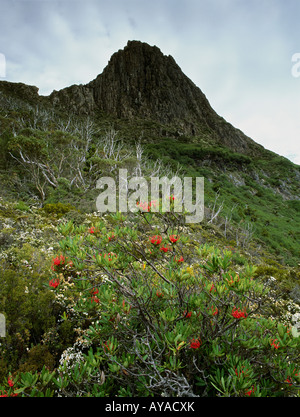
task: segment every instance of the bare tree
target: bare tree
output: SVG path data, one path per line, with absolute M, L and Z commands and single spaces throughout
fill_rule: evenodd
M 219 193 L 216 193 L 216 194 L 213 206 L 210 217 L 210 221 L 209 219 L 208 223 L 213 223 L 214 221 L 219 215 L 223 208 L 224 202 L 224 201 L 221 202 L 218 208 L 217 203 L 220 196 Z

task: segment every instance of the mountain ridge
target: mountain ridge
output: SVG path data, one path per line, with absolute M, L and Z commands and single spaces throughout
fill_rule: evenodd
M 196 136 L 208 132 L 216 142 L 221 143 L 242 153 L 249 154 L 253 153 L 253 147 L 261 147 L 249 137 L 226 121 L 214 111 L 205 95 L 182 71 L 175 61 L 173 57 L 164 55 L 157 46 L 152 46 L 139 41 L 129 41 L 125 47 L 112 55 L 103 72 L 86 85 L 74 85 L 58 91 L 53 91 L 48 98 L 56 106 L 64 106 L 78 114 L 87 114 L 101 112 L 112 115 L 118 118 L 127 118 L 131 120 L 137 117 L 156 121 L 165 125 L 176 125 L 178 135 Z
M 173 126 L 176 136 L 209 136 L 214 143 L 227 146 L 236 152 L 252 155 L 259 153 L 263 148 L 239 129 L 233 126 L 214 111 L 204 93 L 185 75 L 172 57 L 163 54 L 157 46 L 151 46 L 146 43 L 138 41 L 128 41 L 126 46 L 113 54 L 104 70 L 93 80 L 86 84 L 75 84 L 53 92 L 47 96 L 39 96 L 37 86 L 31 86 L 21 83 L 0 82 L 0 89 L 12 91 L 32 104 L 39 103 L 48 104 L 56 109 L 82 116 L 93 115 L 107 115 L 120 119 L 127 119 L 131 122 L 135 119 L 152 120 L 165 126 Z

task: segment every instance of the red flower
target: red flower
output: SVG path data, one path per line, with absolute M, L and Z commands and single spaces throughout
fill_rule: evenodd
M 233 278 L 231 274 L 230 276 L 231 280 L 229 281 L 228 279 L 227 281 L 230 286 L 236 283 L 238 283 L 240 279 L 238 275 L 237 276 Z
M 154 244 L 159 245 L 162 241 L 162 236 L 158 235 L 155 235 L 149 238 L 151 243 Z
M 252 392 L 253 394 L 255 390 L 255 387 L 252 386 L 252 389 L 251 389 L 244 394 L 250 396 L 251 396 Z
M 183 311 L 185 312 L 183 314 L 185 318 L 190 318 L 192 314 L 192 312 Z
M 94 295 L 91 297 L 91 303 L 95 303 L 93 302 L 98 303 L 100 302 L 99 298 Z
M 137 206 L 139 206 L 142 211 L 146 211 L 148 212 L 150 211 L 150 207 L 147 203 L 143 202 L 145 203 L 141 203 L 137 202 Z
M 170 234 L 169 238 L 172 243 L 174 243 L 178 241 L 179 240 L 179 236 L 177 235 L 173 235 L 175 234 L 171 235 Z
M 280 345 L 278 341 L 278 339 L 272 339 L 270 343 L 272 347 L 273 346 L 276 350 L 277 349 L 281 346 Z
M 150 212 L 151 210 L 152 205 L 154 207 L 156 206 L 157 202 L 156 200 L 153 200 L 149 203 L 145 202 L 141 203 L 143 202 L 137 202 L 136 205 L 139 206 L 142 211 Z
M 117 260 L 117 254 L 116 254 L 112 252 L 108 252 L 110 253 L 106 253 L 102 255 L 101 253 L 98 254 L 102 257 L 103 255 L 103 258 L 107 258 L 109 260 L 107 261 L 112 261 L 114 256 Z
M 117 257 L 118 256 L 114 253 L 112 252 L 108 252 L 110 253 L 104 254 L 104 259 L 107 255 L 108 257 L 108 261 L 112 261 L 114 256 L 116 259 Z
M 11 387 L 15 386 L 14 385 L 14 383 L 12 379 L 10 378 L 12 377 L 8 377 L 8 385 Z
M 161 248 L 160 246 L 160 250 L 166 253 L 167 252 L 170 250 L 170 247 L 166 246 L 162 246 Z
M 105 351 L 109 351 L 110 349 L 110 348 L 107 343 L 106 341 L 103 346 Z
M 184 259 L 182 255 L 179 259 L 176 259 L 176 257 L 174 257 L 174 261 L 178 263 L 183 262 L 184 262 Z
M 106 351 L 110 351 L 114 349 L 114 345 L 110 342 L 105 342 L 103 346 L 105 352 Z
M 59 284 L 59 279 L 51 279 L 49 282 L 49 286 L 54 288 L 58 288 L 57 287 Z
M 238 308 L 233 307 L 235 308 L 232 309 L 232 313 L 231 313 L 234 318 L 238 319 L 242 318 L 246 318 L 248 315 L 245 308 L 243 311 Z
M 0 393 L 0 397 L 14 397 L 18 396 L 18 394 L 14 392 L 12 392 L 8 394 L 6 390 L 3 392 L 1 389 Z M 12 375 L 8 376 L 8 378 L 7 382 L 10 388 L 12 388 L 14 385 L 14 381 L 13 381 L 11 376 Z
M 110 236 L 108 236 L 109 241 L 110 241 L 115 238 L 115 236 L 113 232 Z
M 291 375 L 290 377 L 289 375 L 285 381 L 286 382 L 290 385 L 292 385 L 293 382 L 292 381 Z M 294 368 L 293 372 L 293 376 L 298 376 L 298 373 L 296 373 L 296 368 Z
M 212 284 L 210 290 L 210 292 L 214 291 L 215 293 L 216 289 L 215 286 L 213 285 L 215 284 Z
M 215 316 L 218 314 L 218 309 L 216 306 L 215 309 L 212 305 L 211 307 L 211 311 L 214 317 Z
M 241 370 L 239 373 L 238 370 L 239 369 L 235 368 L 235 373 L 237 377 L 240 377 L 243 373 L 245 376 L 249 376 L 247 374 L 248 369 L 247 368 L 244 372 L 244 368 L 246 367 L 242 366 L 241 365 Z
M 161 298 L 162 296 L 163 298 L 163 293 L 162 293 L 158 291 L 156 293 L 157 297 Z
M 290 385 L 292 385 L 292 382 L 290 377 L 288 376 L 286 380 L 284 381 Z
M 53 257 L 51 268 L 54 271 L 56 271 L 65 264 L 65 260 L 66 261 L 64 256 L 62 255 L 55 257 L 54 259 Z
M 201 340 L 197 339 L 195 339 L 193 338 L 190 343 L 190 348 L 193 349 L 198 349 L 201 345 L 202 344 Z

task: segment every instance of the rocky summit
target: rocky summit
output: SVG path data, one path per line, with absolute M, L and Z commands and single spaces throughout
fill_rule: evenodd
M 78 114 L 89 114 L 106 113 L 118 118 L 125 118 L 130 119 L 139 118 L 153 120 L 167 126 L 176 126 L 178 135 L 187 135 L 192 136 L 206 134 L 213 138 L 216 143 L 220 143 L 232 148 L 237 152 L 252 154 L 254 142 L 247 136 L 227 122 L 214 111 L 203 92 L 185 75 L 172 57 L 164 55 L 159 48 L 139 41 L 129 41 L 126 47 L 113 54 L 103 72 L 87 85 L 74 85 L 52 93 L 49 98 L 56 107 L 62 107 Z

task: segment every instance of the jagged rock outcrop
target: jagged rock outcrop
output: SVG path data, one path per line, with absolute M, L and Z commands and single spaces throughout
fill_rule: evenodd
M 172 57 L 163 55 L 159 48 L 137 41 L 130 41 L 124 49 L 119 51 L 113 55 L 104 71 L 93 81 L 89 85 L 93 87 L 96 105 L 102 110 L 120 118 L 131 117 L 153 118 L 164 124 L 179 122 L 186 129 L 189 123 L 192 132 L 196 114 L 199 122 L 205 122 L 209 114 L 212 110 L 205 96 L 183 73 Z
M 217 143 L 225 144 L 237 152 L 250 153 L 254 142 L 240 131 L 228 123 L 213 110 L 203 92 L 185 75 L 172 57 L 164 55 L 159 48 L 139 41 L 129 41 L 125 48 L 113 54 L 103 72 L 87 85 L 74 85 L 59 91 L 54 91 L 49 98 L 55 106 L 62 106 L 70 111 L 81 114 L 87 114 L 100 112 L 109 114 L 118 118 L 125 118 L 129 119 L 140 118 L 154 120 L 165 125 L 175 126 L 179 134 L 192 135 L 207 135 Z
M 0 94 L 9 97 L 13 97 L 16 99 L 24 101 L 29 104 L 35 104 L 39 102 L 40 97 L 38 93 L 39 90 L 38 87 L 29 85 L 22 83 L 17 83 L 6 81 L 0 81 Z
M 84 114 L 88 115 L 91 114 L 97 110 L 97 107 L 94 100 L 94 92 L 92 88 L 87 85 L 73 85 L 58 91 L 54 90 L 49 97 L 54 107 L 62 107 L 66 110 L 73 113 L 78 114 Z
M 18 97 L 32 104 L 42 102 L 64 112 L 69 112 L 82 115 L 103 115 L 107 114 L 113 117 L 131 120 L 137 118 L 157 122 L 166 127 L 170 126 L 175 135 L 197 136 L 208 139 L 209 143 L 226 145 L 235 152 L 250 154 L 257 152 L 261 147 L 217 114 L 212 108 L 204 93 L 185 75 L 172 57 L 164 55 L 159 48 L 139 41 L 129 41 L 126 47 L 113 54 L 103 72 L 92 81 L 85 85 L 75 85 L 53 92 L 47 97 L 39 96 L 37 87 L 16 83 L 0 82 L 0 91 L 8 90 Z

